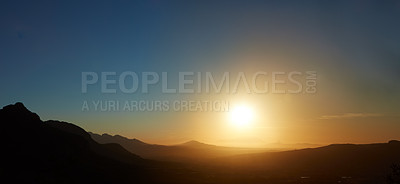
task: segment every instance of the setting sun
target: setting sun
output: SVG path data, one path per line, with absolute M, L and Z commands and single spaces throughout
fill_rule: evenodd
M 229 114 L 230 122 L 237 127 L 240 128 L 249 127 L 252 122 L 254 118 L 254 114 L 253 109 L 248 106 L 244 105 L 238 105 L 234 107 L 233 107 Z

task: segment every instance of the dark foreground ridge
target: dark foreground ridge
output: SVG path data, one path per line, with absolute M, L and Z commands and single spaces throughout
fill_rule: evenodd
M 188 182 L 185 177 L 175 178 L 174 172 L 177 172 L 175 166 L 168 164 L 151 161 L 143 159 L 138 156 L 133 154 L 126 150 L 118 144 L 113 143 L 107 144 L 99 144 L 93 140 L 87 132 L 78 126 L 69 123 L 56 121 L 49 121 L 43 122 L 37 114 L 31 112 L 21 103 L 15 103 L 17 104 L 5 106 L 0 112 L 2 149 L 2 153 L 0 171 L 0 180 L 2 184 L 6 181 L 13 183 L 182 183 Z
M 174 146 L 150 145 L 135 139 L 129 139 L 119 136 L 90 134 L 83 129 L 70 123 L 57 121 L 42 121 L 38 115 L 29 111 L 21 102 L 3 107 L 0 111 L 2 154 L 0 168 L 0 181 L 11 183 L 125 183 L 143 183 L 150 184 L 155 183 L 198 184 L 202 183 L 215 184 L 256 184 L 260 183 L 281 184 L 297 183 L 312 184 L 348 183 L 357 184 L 372 184 L 399 183 L 400 177 L 400 160 L 400 141 L 393 140 L 386 143 L 359 145 L 347 144 L 332 145 L 316 148 L 278 152 L 269 152 L 245 154 L 229 155 L 217 154 L 227 152 L 227 148 L 222 148 L 193 141 L 183 144 Z M 200 163 L 189 162 L 184 160 L 171 162 L 170 158 L 183 157 L 184 153 L 192 159 L 205 160 Z M 154 156 L 160 157 L 165 153 L 164 161 L 154 161 L 140 156 L 153 156 L 149 153 L 158 151 Z M 103 143 L 99 145 L 92 137 Z M 206 155 L 219 155 L 213 158 Z

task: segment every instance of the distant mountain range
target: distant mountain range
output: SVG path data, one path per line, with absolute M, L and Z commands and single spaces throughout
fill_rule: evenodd
M 129 139 L 119 135 L 115 135 L 103 134 L 101 135 L 89 132 L 89 133 L 94 140 L 100 143 L 106 144 L 109 143 L 116 143 L 121 145 L 127 150 L 144 158 L 157 160 L 172 161 L 189 161 L 202 162 L 212 158 L 217 158 L 231 156 L 240 154 L 257 153 L 264 152 L 268 149 L 241 148 L 224 147 L 220 146 L 211 145 L 192 140 L 182 144 L 167 146 L 163 145 L 149 144 L 143 142 L 137 139 Z
M 387 143 L 358 145 L 352 144 L 334 144 L 317 148 L 311 148 L 287 151 L 268 151 L 257 149 L 245 149 L 215 146 L 206 144 L 196 141 L 190 141 L 182 144 L 171 146 L 155 145 L 145 143 L 136 139 L 130 139 L 117 135 L 113 136 L 106 134 L 101 135 L 90 133 L 93 139 L 101 143 L 117 143 L 133 153 L 141 156 L 145 158 L 161 160 L 186 162 L 191 161 L 202 161 L 214 166 L 222 170 L 226 168 L 236 168 L 250 170 L 256 173 L 263 172 L 267 170 L 269 174 L 273 173 L 277 174 L 282 173 L 286 173 L 292 175 L 296 175 L 300 178 L 306 179 L 310 181 L 316 178 L 320 181 L 324 178 L 335 174 L 338 178 L 345 177 L 338 181 L 350 180 L 346 177 L 356 177 L 358 182 L 368 182 L 370 178 L 363 178 L 363 175 L 374 176 L 374 182 L 382 181 L 386 176 L 391 164 L 396 163 L 400 163 L 400 142 L 394 140 Z
M 325 146 L 320 144 L 302 143 L 297 143 L 291 144 L 279 142 L 274 142 L 276 143 L 269 143 L 264 146 L 270 149 L 281 150 L 281 151 L 297 149 L 314 148 L 323 146 Z
M 172 146 L 154 145 L 145 143 L 136 139 L 128 139 L 122 136 L 100 135 L 87 132 L 83 129 L 70 123 L 55 121 L 42 121 L 38 115 L 29 111 L 21 102 L 3 107 L 0 111 L 1 132 L 0 137 L 2 141 L 0 163 L 0 181 L 10 183 L 143 183 L 198 184 L 202 183 L 217 184 L 248 184 L 269 183 L 273 184 L 296 183 L 322 184 L 327 183 L 349 183 L 362 184 L 399 183 L 400 173 L 400 165 L 392 165 L 400 162 L 400 142 L 394 140 L 387 143 L 358 145 L 350 144 L 339 144 L 298 150 L 274 152 L 267 152 L 260 150 L 243 149 L 215 146 L 194 141 Z

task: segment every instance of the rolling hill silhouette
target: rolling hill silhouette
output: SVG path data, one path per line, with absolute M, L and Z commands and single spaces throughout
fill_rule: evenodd
M 240 154 L 257 153 L 265 152 L 268 149 L 241 148 L 225 147 L 207 144 L 192 140 L 181 144 L 176 145 L 164 146 L 166 145 L 149 144 L 141 141 L 137 139 L 129 139 L 125 137 L 118 135 L 113 136 L 108 134 L 103 134 L 101 135 L 90 132 L 89 133 L 94 140 L 100 143 L 115 143 L 119 144 L 129 151 L 144 158 L 158 160 L 169 161 L 192 162 L 203 162 L 209 159 L 218 158 L 236 155 Z
M 191 141 L 178 145 L 168 146 L 147 144 L 136 139 L 128 139 L 122 136 L 100 135 L 87 132 L 83 129 L 70 123 L 57 121 L 42 121 L 38 115 L 29 111 L 21 102 L 3 107 L 0 111 L 2 151 L 0 170 L 0 181 L 15 183 L 150 183 L 171 183 L 193 184 L 200 183 L 221 184 L 296 183 L 320 184 L 329 183 L 375 184 L 386 183 L 390 178 L 390 183 L 398 182 L 400 166 L 390 167 L 395 163 L 400 163 L 400 142 L 394 140 L 386 143 L 358 145 L 350 144 L 339 144 L 299 150 L 276 152 L 250 153 L 245 154 L 232 148 L 209 145 L 195 141 Z M 165 161 L 147 160 L 148 157 L 161 158 Z M 201 160 L 201 163 L 193 162 L 193 159 Z M 180 163 L 166 161 L 180 161 Z
M 263 173 L 267 171 L 270 173 L 285 173 L 292 176 L 297 176 L 297 178 L 307 178 L 308 182 L 315 180 L 314 183 L 323 182 L 328 182 L 334 178 L 342 183 L 351 179 L 351 183 L 384 183 L 391 166 L 395 163 L 400 163 L 400 141 L 392 140 L 387 143 L 367 144 L 362 145 L 348 144 L 335 144 L 318 148 L 314 148 L 298 150 L 279 152 L 242 155 L 235 156 L 217 161 L 220 168 L 230 167 L 241 168 L 246 168 L 252 171 L 252 173 Z
M 154 145 L 145 143 L 136 139 L 130 139 L 117 135 L 113 136 L 106 134 L 101 135 L 90 133 L 93 138 L 97 141 L 105 143 L 113 142 L 120 144 L 128 150 L 143 157 L 147 158 L 186 162 L 196 160 L 201 160 L 206 167 L 202 169 L 206 172 L 212 170 L 216 172 L 225 171 L 229 173 L 240 173 L 244 176 L 248 176 L 273 178 L 280 175 L 282 178 L 274 178 L 277 180 L 284 180 L 283 178 L 289 178 L 294 182 L 307 183 L 334 182 L 342 182 L 369 183 L 374 184 L 384 182 L 390 170 L 390 166 L 394 163 L 400 163 L 400 142 L 394 140 L 387 143 L 357 145 L 353 144 L 336 144 L 315 148 L 311 148 L 289 151 L 253 153 L 242 154 L 233 148 L 221 147 L 210 145 L 195 141 L 191 141 L 181 144 L 172 146 Z M 254 181 L 255 182 L 265 181 L 263 179 Z M 255 178 L 248 178 L 246 180 L 252 180 Z M 227 174 L 223 172 L 219 175 Z

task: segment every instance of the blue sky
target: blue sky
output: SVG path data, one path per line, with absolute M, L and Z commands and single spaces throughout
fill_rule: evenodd
M 21 101 L 46 119 L 53 118 L 77 121 L 81 115 L 80 109 L 83 99 L 144 99 L 160 96 L 157 92 L 148 96 L 141 95 L 129 96 L 124 95 L 106 96 L 97 93 L 81 94 L 81 71 L 113 71 L 117 72 L 128 71 L 142 72 L 147 71 L 230 71 L 236 68 L 257 67 L 263 70 L 281 69 L 316 70 L 321 73 L 322 79 L 321 98 L 337 93 L 344 96 L 342 111 L 332 109 L 332 113 L 360 111 L 397 114 L 400 107 L 400 21 L 400 2 L 395 1 L 220 1 L 152 1 L 0 1 L 0 80 L 1 86 L 0 105 L 4 105 Z M 266 55 L 276 59 L 266 59 L 262 61 L 242 60 L 235 58 L 258 56 L 262 58 Z M 320 100 L 315 106 L 323 105 Z

